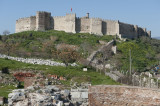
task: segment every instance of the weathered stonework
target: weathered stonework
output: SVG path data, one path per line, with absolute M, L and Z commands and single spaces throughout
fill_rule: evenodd
M 133 25 L 112 20 L 104 20 L 100 18 L 89 18 L 89 13 L 84 17 L 78 18 L 80 17 L 76 17 L 76 14 L 66 14 L 66 16 L 58 16 L 52 17 L 51 14 L 52 13 L 39 11 L 36 14 L 36 16 L 32 16 L 30 17 L 18 19 L 16 22 L 16 32 L 19 32 L 33 30 L 38 30 L 43 31 L 51 29 L 68 32 L 71 33 L 86 33 L 95 34 L 100 36 L 105 35 L 117 35 L 121 38 L 136 38 L 142 36 L 146 36 L 151 37 L 151 31 L 147 31 L 146 28 L 142 28 L 137 26 L 138 25 Z
M 89 89 L 89 99 L 89 106 L 160 106 L 160 90 L 156 89 L 143 88 L 137 87 L 127 86 L 109 85 L 100 85 L 96 86 L 90 86 Z

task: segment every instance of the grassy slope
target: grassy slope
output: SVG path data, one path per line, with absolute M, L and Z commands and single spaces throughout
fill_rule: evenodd
M 4 86 L 2 87 L 1 85 L 0 90 L 0 96 L 5 97 L 7 98 L 9 93 L 14 89 L 16 89 L 16 87 L 12 86 Z
M 34 41 L 41 43 L 42 42 L 37 41 L 40 39 L 44 40 L 49 39 L 50 39 L 51 36 L 54 36 L 56 38 L 56 42 L 53 43 L 64 43 L 68 44 L 79 45 L 84 42 L 86 41 L 87 42 L 93 45 L 94 45 L 99 42 L 96 41 L 99 40 L 103 40 L 108 41 L 114 38 L 112 37 L 114 36 L 96 36 L 92 34 L 84 33 L 78 33 L 74 34 L 70 33 L 65 33 L 67 32 L 61 31 L 50 30 L 48 31 L 43 32 L 39 31 L 29 31 L 17 33 L 9 35 L 10 38 L 17 38 L 13 40 L 21 40 L 25 39 L 25 42 L 23 43 L 31 41 L 35 42 Z
M 64 44 L 75 45 L 79 48 L 78 51 L 81 56 L 85 58 L 92 52 L 90 51 L 96 50 L 99 46 L 100 45 L 99 40 L 105 41 L 107 42 L 115 38 L 115 36 L 97 36 L 92 34 L 84 33 L 77 33 L 75 34 L 71 33 L 67 33 L 63 31 L 62 31 L 49 30 L 44 32 L 40 31 L 29 31 L 11 34 L 6 36 L 2 36 L 2 40 L 0 40 L 0 53 L 7 54 L 8 54 L 7 51 L 8 45 L 6 49 L 6 47 L 4 47 L 7 43 L 5 42 L 8 42 L 10 46 L 11 45 L 9 49 L 10 51 L 10 55 L 20 57 L 29 57 L 48 58 L 52 58 L 54 53 L 52 52 L 56 52 L 56 48 L 57 44 Z M 55 57 L 54 58 L 55 60 Z
M 38 65 L 34 65 L 20 62 L 15 61 L 6 59 L 0 59 L 0 70 L 3 67 L 9 67 L 10 70 L 23 69 L 29 69 L 42 71 L 46 74 L 50 73 L 51 74 L 55 74 L 66 77 L 67 79 L 67 81 L 63 81 L 62 83 L 66 85 L 69 85 L 71 79 L 75 81 L 80 83 L 83 82 L 91 82 L 92 85 L 97 85 L 102 84 L 113 85 L 120 84 L 114 81 L 110 78 L 107 76 L 101 75 L 97 72 L 93 71 L 95 70 L 90 70 L 86 72 L 84 72 L 83 73 L 82 68 L 81 66 L 77 67 L 69 67 L 66 69 L 65 67 L 55 66 Z M 0 87 L 0 96 L 4 96 L 6 97 L 8 93 L 8 90 L 14 87 L 8 86 L 7 86 L 3 88 Z
M 54 50 L 56 45 L 59 44 L 63 43 L 67 44 L 76 45 L 79 47 L 84 43 L 88 43 L 86 44 L 91 46 L 88 47 L 95 49 L 98 44 L 99 46 L 99 40 L 108 41 L 112 40 L 115 36 L 102 36 L 102 37 L 89 34 L 85 33 L 79 34 L 81 33 L 76 34 L 66 33 L 62 31 L 49 30 L 44 32 L 38 31 L 29 31 L 12 34 L 7 36 L 3 36 L 1 42 L 0 40 L 0 45 L 2 45 L 6 42 L 11 42 L 11 45 L 15 51 L 11 51 L 11 55 L 16 56 L 20 56 L 15 53 L 17 53 L 21 52 L 22 54 L 25 53 L 32 53 L 37 52 L 39 53 L 46 52 L 48 56 L 49 54 L 51 57 L 52 53 L 48 51 L 50 51 Z M 27 69 L 38 70 L 42 71 L 46 74 L 51 73 L 51 74 L 55 74 L 63 76 L 67 78 L 67 81 L 63 81 L 62 83 L 67 85 L 69 84 L 71 79 L 77 82 L 90 82 L 94 85 L 101 84 L 119 84 L 108 77 L 100 74 L 91 69 L 87 72 L 83 72 L 81 66 L 79 67 L 69 67 L 66 69 L 65 67 L 55 66 L 54 67 L 43 65 L 36 65 L 28 64 L 10 60 L 2 59 L 0 59 L 0 69 L 3 67 L 7 67 L 11 70 L 23 69 Z M 14 87 L 10 86 L 5 86 L 4 88 L 0 87 L 0 96 L 7 96 L 9 88 L 10 89 L 14 89 Z M 50 43 L 48 44 L 52 46 L 47 47 L 43 45 L 45 43 Z M 46 50 L 42 51 L 43 47 L 51 50 Z M 5 51 L 5 47 L 4 49 L 0 49 Z M 6 54 L 8 53 L 6 52 L 2 52 Z M 12 46 L 15 45 L 18 44 L 17 46 Z M 82 52 L 84 51 L 80 51 L 78 52 Z

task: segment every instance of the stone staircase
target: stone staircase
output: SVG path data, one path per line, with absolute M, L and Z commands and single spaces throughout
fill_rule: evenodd
M 105 48 L 109 46 L 111 46 L 112 48 L 114 41 L 115 40 L 111 40 L 111 41 L 104 45 L 100 47 L 97 51 L 93 51 L 92 54 L 86 59 L 91 63 L 92 62 L 97 54 L 98 53 L 100 52 Z

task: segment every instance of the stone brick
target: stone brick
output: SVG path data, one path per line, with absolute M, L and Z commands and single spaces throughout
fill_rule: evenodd
M 143 88 L 137 87 L 128 86 L 106 85 L 100 85 L 96 86 L 90 86 L 89 89 L 89 106 L 152 106 L 154 105 L 159 106 L 160 104 L 160 90 L 156 89 Z

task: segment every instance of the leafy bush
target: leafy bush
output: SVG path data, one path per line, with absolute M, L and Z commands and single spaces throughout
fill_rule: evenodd
M 129 40 L 129 41 L 121 43 L 118 44 L 118 51 L 122 54 L 121 61 L 123 64 L 122 69 L 127 70 L 129 69 L 129 50 L 131 50 L 132 64 L 132 66 L 134 70 L 145 71 L 146 67 L 153 65 L 156 61 L 154 58 L 156 53 L 152 47 L 152 46 L 147 43 L 142 43 L 141 39 L 140 41 L 133 40 L 135 41 Z
M 83 43 L 87 43 L 92 49 L 96 49 L 97 45 L 99 45 L 99 42 L 97 41 L 101 40 L 107 42 L 115 38 L 115 36 L 105 35 L 107 36 L 97 36 L 92 34 L 84 33 L 75 33 L 77 34 L 68 33 L 61 31 L 49 30 L 44 32 L 40 31 L 28 31 L 12 34 L 11 34 L 7 36 L 2 36 L 3 41 L 2 42 L 3 45 L 6 45 L 5 41 L 6 42 L 12 42 L 11 45 L 12 46 L 1 47 L 2 51 L 1 49 L 0 53 L 10 54 L 9 55 L 20 57 L 32 57 L 41 58 L 45 58 L 49 59 L 52 58 L 52 51 L 56 49 L 56 45 L 59 44 L 63 43 L 64 44 L 75 45 L 81 48 L 82 50 L 81 46 Z M 85 54 L 88 52 L 80 50 L 82 51 L 79 52 Z
M 3 67 L 2 69 L 2 73 L 9 74 L 9 70 L 8 67 Z

